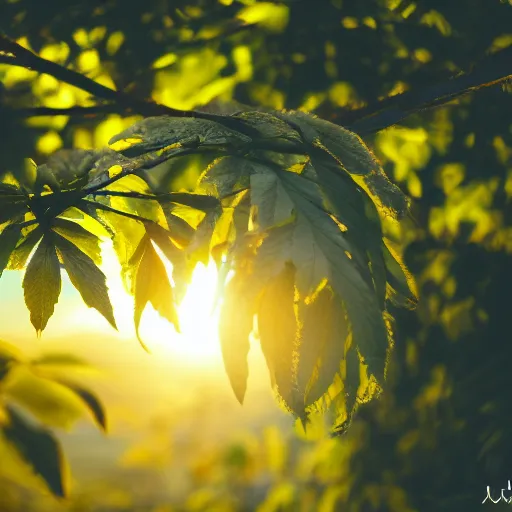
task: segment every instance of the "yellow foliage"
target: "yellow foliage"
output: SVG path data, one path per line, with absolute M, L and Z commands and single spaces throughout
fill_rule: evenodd
M 233 49 L 232 55 L 237 68 L 236 78 L 241 82 L 250 80 L 253 74 L 252 59 L 251 51 L 248 46 L 242 45 L 244 46 L 238 46 Z
M 125 38 L 123 33 L 119 31 L 116 31 L 109 35 L 107 40 L 106 47 L 107 54 L 111 56 L 115 55 L 124 42 Z
M 463 164 L 459 163 L 447 163 L 437 169 L 435 176 L 435 184 L 442 189 L 446 196 L 450 195 L 463 181 L 465 176 L 465 168 Z
M 54 152 L 62 147 L 63 143 L 61 138 L 57 132 L 53 131 L 49 131 L 38 139 L 36 146 L 37 152 L 48 155 Z
M 269 426 L 264 431 L 264 444 L 266 449 L 267 463 L 270 470 L 277 474 L 281 474 L 285 468 L 287 462 L 288 452 L 288 447 L 286 442 L 283 438 L 281 432 L 277 426 Z
M 167 67 L 173 64 L 178 60 L 178 56 L 174 53 L 168 53 L 164 55 L 163 55 L 153 62 L 152 67 L 154 69 L 159 69 Z
M 249 24 L 257 23 L 272 32 L 280 32 L 284 30 L 288 24 L 289 14 L 289 10 L 288 6 L 280 4 L 280 5 L 267 2 L 259 2 L 242 9 L 237 15 L 238 18 Z
M 347 29 L 354 29 L 359 27 L 359 23 L 357 19 L 358 18 L 350 17 L 344 17 L 341 22 L 343 27 Z
M 58 63 L 63 64 L 69 56 L 70 50 L 69 46 L 64 42 L 54 44 L 50 44 L 43 47 L 40 52 L 40 56 L 45 59 Z
M 81 72 L 86 74 L 98 68 L 100 64 L 100 60 L 98 52 L 96 49 L 89 49 L 84 51 L 78 56 L 77 61 L 78 67 Z
M 439 12 L 435 10 L 431 10 L 423 15 L 420 20 L 420 23 L 426 25 L 430 27 L 434 27 L 444 36 L 449 36 L 452 31 L 451 26 L 443 15 Z
M 338 106 L 343 107 L 354 101 L 356 97 L 356 92 L 351 84 L 347 82 L 337 82 L 331 86 L 328 93 L 329 99 L 332 103 Z

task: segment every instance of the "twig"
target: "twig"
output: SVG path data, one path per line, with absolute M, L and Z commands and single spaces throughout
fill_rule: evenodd
M 175 117 L 190 117 L 211 120 L 232 128 L 248 135 L 255 134 L 256 130 L 244 121 L 227 116 L 192 110 L 179 110 L 148 100 L 141 100 L 123 92 L 111 89 L 95 81 L 80 73 L 43 58 L 35 54 L 4 35 L 0 34 L 0 51 L 11 55 L 2 55 L 4 63 L 22 67 L 50 75 L 57 79 L 87 92 L 99 98 L 114 102 L 123 107 L 145 116 L 156 116 L 167 115 Z
M 512 77 L 512 46 L 489 56 L 477 65 L 472 71 L 443 82 L 435 84 L 387 98 L 372 105 L 354 110 L 338 110 L 327 112 L 317 111 L 318 114 L 334 122 L 338 121 L 348 128 L 362 135 L 378 131 L 393 126 L 414 113 L 442 105 L 470 92 L 506 81 Z

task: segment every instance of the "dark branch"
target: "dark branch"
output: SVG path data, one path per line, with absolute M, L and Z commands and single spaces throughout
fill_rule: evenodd
M 337 110 L 323 113 L 319 111 L 317 113 L 333 122 L 337 122 L 362 135 L 378 131 L 394 125 L 411 115 L 421 111 L 442 105 L 470 92 L 506 81 L 512 77 L 512 46 L 489 56 L 477 65 L 472 71 L 453 78 L 447 81 L 435 84 L 387 98 L 381 101 L 356 110 Z
M 121 91 L 117 91 L 98 83 L 82 74 L 41 57 L 35 54 L 4 35 L 0 34 L 0 51 L 9 55 L 2 55 L 3 62 L 12 65 L 22 67 L 53 76 L 55 78 L 87 92 L 99 98 L 115 103 L 121 107 L 145 116 L 156 116 L 167 115 L 177 117 L 190 117 L 206 119 L 216 121 L 230 127 L 236 126 L 239 131 L 253 132 L 252 128 L 242 121 L 225 116 L 192 110 L 187 111 L 176 109 L 159 104 L 151 100 L 141 100 Z
M 512 77 L 512 48 L 509 47 L 489 56 L 470 72 L 453 78 L 447 81 L 397 95 L 355 110 L 340 109 L 334 110 L 319 109 L 316 113 L 324 118 L 343 125 L 362 135 L 378 131 L 394 125 L 417 112 L 439 106 L 475 90 L 500 83 Z M 13 109 L 2 107 L 2 111 L 12 117 L 28 117 L 48 115 L 91 116 L 93 115 L 123 112 L 148 116 L 167 115 L 177 117 L 192 117 L 213 120 L 251 136 L 253 129 L 241 120 L 233 118 L 227 115 L 195 110 L 186 111 L 176 109 L 147 100 L 141 100 L 125 93 L 108 88 L 77 72 L 40 57 L 4 36 L 0 34 L 0 50 L 8 55 L 0 55 L 0 62 L 21 67 L 48 74 L 60 80 L 90 93 L 95 96 L 111 103 L 89 107 L 73 107 L 66 109 L 54 109 L 46 107 L 40 107 Z

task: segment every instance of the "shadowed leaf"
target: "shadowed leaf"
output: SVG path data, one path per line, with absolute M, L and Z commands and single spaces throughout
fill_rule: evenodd
M 66 495 L 65 483 L 63 473 L 63 456 L 58 442 L 52 434 L 47 430 L 36 426 L 28 421 L 11 407 L 7 405 L 6 410 L 8 417 L 8 422 L 2 426 L 2 431 L 6 439 L 16 450 L 28 465 L 30 465 L 34 472 L 42 477 L 53 494 L 62 497 Z
M 13 225 L 11 226 L 7 226 L 0 234 L 0 278 L 7 265 L 10 258 L 12 252 L 15 248 L 21 236 L 21 228 L 17 225 Z
M 96 396 L 90 391 L 74 383 L 64 380 L 59 379 L 58 382 L 78 395 L 83 402 L 91 412 L 96 422 L 104 432 L 107 430 L 106 412 L 102 404 Z

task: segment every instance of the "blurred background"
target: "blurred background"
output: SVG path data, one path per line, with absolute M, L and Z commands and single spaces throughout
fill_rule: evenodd
M 37 339 L 23 301 L 22 272 L 6 271 L 0 282 L 0 337 L 32 357 L 63 352 L 90 362 L 91 368 L 70 364 L 64 370 L 96 392 L 108 411 L 108 434 L 100 433 L 89 418 L 48 413 L 48 421 L 62 441 L 70 470 L 70 496 L 64 500 L 53 498 L 42 483 L 0 447 L 0 511 L 287 511 L 412 512 L 505 509 L 504 503 L 482 505 L 489 485 L 496 499 L 512 477 L 512 446 L 510 296 L 512 288 L 512 84 L 506 81 L 406 118 L 401 124 L 364 138 L 384 164 L 388 176 L 412 198 L 412 218 L 398 228 L 386 225 L 386 235 L 402 245 L 405 261 L 418 283 L 420 302 L 416 311 L 391 310 L 396 319 L 396 338 L 389 374 L 389 388 L 381 398 L 361 407 L 348 433 L 340 439 L 330 439 L 322 417 L 315 418 L 307 436 L 274 402 L 259 347 L 252 347 L 248 395 L 243 407 L 237 403 L 224 373 L 211 308 L 215 285 L 215 268 L 199 266 L 179 311 L 185 328 L 179 336 L 148 305 L 141 331 L 152 353 L 143 352 L 131 328 L 132 308 L 107 247 L 104 263 L 120 329 L 116 333 L 98 313 L 88 310 L 67 280 L 58 307 L 41 339 Z M 204 108 L 217 111 L 232 100 L 250 105 L 315 111 L 337 123 L 350 125 L 360 108 L 371 107 L 383 98 L 437 84 L 470 70 L 512 44 L 512 5 L 510 0 L 421 0 L 333 0 L 265 2 L 247 0 L 129 1 L 1 0 L 0 31 L 47 59 L 75 69 L 103 85 L 179 109 Z M 35 115 L 34 106 L 61 109 L 102 104 L 85 92 L 43 74 L 0 62 L 0 172 L 21 173 L 28 157 L 40 164 L 57 148 L 97 148 L 139 118 L 121 109 L 92 110 L 88 115 Z M 157 177 L 161 185 L 192 189 L 204 162 L 193 157 L 179 164 L 182 169 L 162 169 Z

